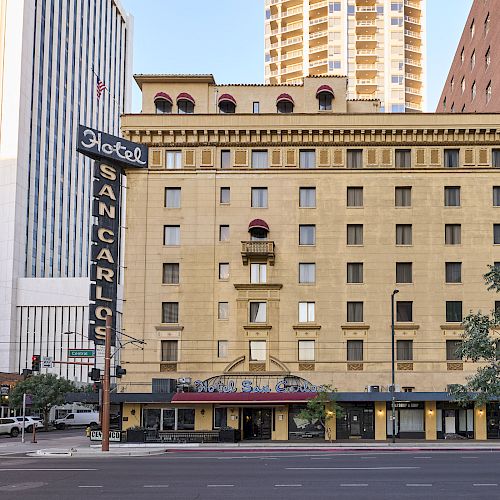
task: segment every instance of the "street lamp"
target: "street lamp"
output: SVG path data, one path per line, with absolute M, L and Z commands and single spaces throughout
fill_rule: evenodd
M 391 369 L 392 377 L 391 381 L 392 403 L 391 411 L 392 425 L 392 443 L 395 443 L 396 422 L 395 419 L 395 329 L 394 306 L 394 297 L 399 291 L 398 289 L 394 289 L 391 295 L 391 349 L 392 371 Z

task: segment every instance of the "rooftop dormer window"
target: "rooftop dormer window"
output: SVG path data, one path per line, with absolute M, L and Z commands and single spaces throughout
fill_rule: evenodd
M 171 98 L 167 93 L 163 92 L 158 92 L 154 98 L 155 110 L 157 114 L 168 114 L 172 113 L 173 102 Z
M 228 94 L 223 94 L 219 97 L 218 102 L 219 112 L 225 114 L 234 114 L 236 109 L 236 101 L 232 95 Z
M 195 99 L 189 94 L 184 92 L 178 95 L 176 100 L 178 109 L 178 114 L 194 114 Z
M 334 94 L 333 89 L 328 85 L 321 85 L 318 89 L 316 93 L 316 98 L 318 99 L 319 111 L 327 111 L 332 110 L 332 105 Z
M 292 97 L 288 94 L 284 93 L 279 95 L 276 102 L 277 110 L 278 113 L 293 113 L 294 107 L 294 101 Z

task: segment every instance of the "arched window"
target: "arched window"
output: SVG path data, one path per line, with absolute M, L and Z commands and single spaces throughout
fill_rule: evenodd
M 328 111 L 332 110 L 332 104 L 334 96 L 333 89 L 328 85 L 323 85 L 318 88 L 316 94 L 316 98 L 318 99 L 319 111 Z
M 223 94 L 219 97 L 218 101 L 218 105 L 220 113 L 226 114 L 230 114 L 235 113 L 236 107 L 236 101 L 232 95 L 228 94 Z
M 158 92 L 154 98 L 155 110 L 157 114 L 170 114 L 172 111 L 172 107 L 173 103 L 171 97 L 167 94 L 163 92 Z
M 195 100 L 190 94 L 183 92 L 178 95 L 176 100 L 178 109 L 178 114 L 190 114 L 194 113 Z
M 255 219 L 250 222 L 248 230 L 250 234 L 252 240 L 266 240 L 268 235 L 269 230 L 269 226 L 264 220 L 260 219 Z
M 278 96 L 276 105 L 277 107 L 277 112 L 280 113 L 293 113 L 294 107 L 294 102 L 292 97 L 288 94 L 285 94 L 285 93 Z

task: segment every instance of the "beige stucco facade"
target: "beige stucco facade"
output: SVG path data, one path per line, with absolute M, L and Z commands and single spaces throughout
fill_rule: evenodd
M 150 392 L 153 378 L 205 380 L 215 376 L 299 376 L 316 385 L 330 385 L 342 393 L 365 393 L 372 385 L 387 392 L 391 373 L 391 291 L 399 289 L 396 301 L 413 303 L 411 321 L 396 321 L 395 339 L 412 341 L 412 356 L 396 362 L 396 386 L 399 391 L 446 393 L 448 384 L 462 383 L 478 366 L 447 357 L 446 341 L 461 339 L 461 323 L 446 321 L 446 301 L 462 302 L 462 312 L 493 309 L 495 297 L 484 286 L 482 275 L 500 256 L 493 238 L 494 224 L 500 223 L 498 207 L 493 206 L 493 188 L 500 184 L 499 170 L 491 166 L 493 152 L 500 144 L 497 115 L 392 115 L 371 113 L 373 102 L 364 102 L 367 113 L 347 113 L 347 105 L 338 104 L 342 112 L 318 113 L 314 95 L 318 79 L 310 78 L 294 97 L 299 114 L 248 114 L 210 114 L 201 96 L 209 95 L 210 82 L 190 84 L 188 77 L 169 88 L 169 77 L 141 78 L 144 114 L 125 115 L 122 121 L 124 137 L 149 145 L 149 167 L 127 172 L 127 192 L 124 331 L 147 342 L 143 349 L 124 347 L 120 364 L 128 370 L 118 386 L 121 392 Z M 194 114 L 154 114 L 153 97 L 161 90 L 175 96 L 181 90 L 197 97 Z M 281 91 L 274 86 L 223 88 L 235 96 L 242 89 L 266 103 Z M 374 407 L 376 439 L 386 439 L 386 403 L 378 401 Z M 425 437 L 436 438 L 436 401 L 425 403 Z M 259 218 L 270 226 L 266 241 L 250 242 L 249 223 Z M 461 279 L 456 283 L 445 282 L 446 262 L 461 262 Z M 174 323 L 162 323 L 162 303 L 178 303 L 178 318 Z M 266 283 L 250 283 L 250 264 L 266 264 Z M 396 282 L 396 263 L 413 263 L 410 283 Z M 252 187 L 267 188 L 267 207 L 251 207 Z M 163 283 L 163 264 L 179 264 L 178 284 Z M 251 322 L 250 302 L 267 303 L 265 322 Z M 299 283 L 300 263 L 315 263 L 315 282 Z M 363 263 L 361 283 L 347 283 L 347 263 Z M 445 206 L 444 187 L 460 187 L 460 206 Z M 315 188 L 315 207 L 299 207 L 300 188 Z M 445 244 L 446 224 L 461 225 L 461 243 Z M 180 188 L 180 208 L 165 208 L 166 188 Z M 411 186 L 410 206 L 395 206 L 395 189 Z M 176 245 L 164 245 L 164 226 L 179 226 L 180 239 Z M 250 341 L 265 340 L 265 359 L 250 360 Z M 299 245 L 300 225 L 316 226 L 312 245 Z M 268 168 L 251 168 L 252 151 L 268 151 Z M 347 316 L 347 302 L 363 302 L 362 319 L 352 322 Z M 347 189 L 362 186 L 362 206 L 347 206 Z M 314 303 L 314 320 L 299 322 L 299 302 Z M 396 245 L 397 224 L 411 225 L 411 242 Z M 348 360 L 349 340 L 363 340 L 362 359 Z M 411 168 L 396 168 L 396 150 L 411 150 Z M 446 149 L 459 149 L 458 168 L 446 168 L 443 163 Z M 362 242 L 347 244 L 347 226 L 362 225 Z M 203 415 L 197 410 L 196 429 L 210 428 L 212 409 L 207 406 Z M 300 151 L 314 151 L 315 168 L 299 168 Z M 350 150 L 362 150 L 362 168 L 346 168 Z M 299 341 L 314 340 L 314 354 L 299 360 Z M 177 341 L 176 359 L 165 359 L 161 341 Z M 167 153 L 181 151 L 182 166 L 167 170 Z M 285 437 L 286 407 L 272 434 L 277 440 Z M 220 302 L 229 304 L 227 320 L 217 318 Z M 221 169 L 221 151 L 230 151 L 230 167 Z M 229 277 L 219 280 L 219 264 L 229 264 Z M 219 241 L 220 226 L 229 226 L 228 241 Z M 230 188 L 229 202 L 221 203 L 221 188 Z M 339 85 L 340 78 L 323 78 L 321 84 Z M 196 113 L 200 95 L 202 114 Z M 219 341 L 227 342 L 221 354 Z

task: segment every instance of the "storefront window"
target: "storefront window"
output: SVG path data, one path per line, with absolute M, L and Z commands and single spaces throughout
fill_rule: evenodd
M 173 409 L 163 409 L 162 426 L 163 424 L 162 430 L 175 430 L 175 410 Z
M 195 410 L 190 408 L 183 408 L 179 409 L 171 408 L 145 408 L 143 411 L 143 426 L 147 428 L 161 431 L 184 430 L 194 430 L 194 426 Z
M 143 416 L 143 425 L 145 428 L 152 429 L 160 430 L 160 421 L 161 409 L 144 409 Z
M 193 409 L 178 409 L 177 430 L 194 430 L 195 410 Z
M 213 428 L 216 429 L 227 426 L 227 408 L 215 407 L 214 410 L 214 419 Z

